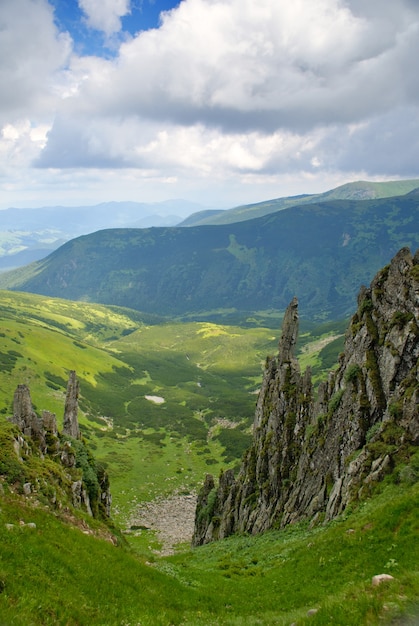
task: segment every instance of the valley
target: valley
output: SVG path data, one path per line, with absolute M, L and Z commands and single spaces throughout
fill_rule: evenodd
M 29 384 L 35 407 L 54 410 L 60 420 L 68 370 L 76 369 L 81 384 L 80 421 L 83 435 L 110 472 L 114 503 L 113 514 L 120 525 L 126 526 L 134 508 L 142 502 L 181 493 L 195 493 L 205 473 L 236 464 L 250 442 L 250 430 L 265 354 L 275 353 L 278 329 L 267 326 L 245 327 L 199 322 L 158 321 L 136 311 L 11 292 L 0 292 L 0 313 L 2 336 L 0 394 L 3 415 L 11 414 L 12 391 L 19 383 Z M 342 338 L 345 321 L 308 328 L 301 338 L 301 357 L 306 365 L 310 360 L 319 377 L 328 367 L 319 348 L 325 344 L 324 353 L 326 359 L 328 342 L 337 335 Z M 162 403 L 149 400 L 155 397 L 165 399 Z M 335 359 L 341 345 L 337 344 L 334 350 Z M 316 351 L 309 353 L 309 345 L 315 345 Z
M 419 581 L 417 545 L 419 462 L 414 440 L 403 438 L 401 425 L 378 428 L 384 410 L 389 422 L 411 416 L 418 388 L 413 358 L 417 345 L 417 317 L 410 301 L 418 268 L 405 247 L 391 266 L 391 250 L 418 243 L 417 195 L 361 201 L 339 200 L 293 208 L 232 225 L 173 228 L 110 230 L 73 240 L 43 260 L 0 277 L 0 389 L 0 615 L 6 624 L 128 626 L 248 625 L 413 624 L 418 616 Z M 83 443 L 71 444 L 95 468 L 109 476 L 112 496 L 111 519 L 102 519 L 70 504 L 67 496 L 46 487 L 69 479 L 51 458 L 43 459 L 23 433 L 19 438 L 7 420 L 13 413 L 13 393 L 18 385 L 29 386 L 35 413 L 54 411 L 61 431 L 68 376 L 74 370 L 79 381 L 78 414 Z M 371 485 L 358 498 L 336 491 L 345 479 L 336 473 L 358 464 L 364 472 L 359 479 Z M 301 291 L 299 333 L 288 330 L 285 299 Z M 385 402 L 382 388 L 398 352 L 407 364 Z M 19 481 L 20 468 L 41 472 L 44 487 L 38 493 Z M 386 297 L 383 284 L 398 272 L 400 266 L 410 281 Z M 17 462 L 12 453 L 17 444 L 28 456 Z M 387 574 L 386 582 L 376 588 L 372 581 L 376 574 Z M 356 356 L 349 338 L 367 347 Z M 400 309 L 382 314 L 398 297 Z M 370 290 L 365 286 L 385 261 Z M 209 474 L 219 477 L 219 487 L 209 484 Z M 325 510 L 340 511 L 325 522 Z M 313 513 L 305 519 L 305 497 Z M 283 498 L 285 512 L 274 509 Z M 235 509 L 228 496 L 236 490 Z M 312 376 L 299 377 L 309 366 Z M 340 371 L 347 358 L 356 360 Z M 295 358 L 287 347 L 295 342 Z M 239 525 L 231 532 L 233 516 Z M 379 359 L 385 364 L 377 375 Z M 279 347 L 282 359 L 275 365 Z

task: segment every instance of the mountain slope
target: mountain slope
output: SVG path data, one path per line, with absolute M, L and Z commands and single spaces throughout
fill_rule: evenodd
M 253 220 L 228 225 L 184 228 L 162 228 L 100 231 L 71 241 L 42 261 L 0 276 L 0 287 L 72 299 L 115 304 L 153 313 L 181 316 L 187 314 L 234 308 L 240 311 L 285 309 L 292 296 L 298 292 L 303 316 L 320 319 L 343 317 L 351 311 L 359 284 L 368 283 L 378 269 L 387 263 L 401 246 L 416 248 L 419 244 L 419 198 L 412 194 L 395 198 L 365 201 L 335 201 L 296 207 Z
M 226 224 L 252 219 L 294 206 L 334 200 L 356 200 L 377 199 L 403 195 L 419 187 L 419 179 L 379 182 L 359 181 L 345 184 L 336 188 L 323 193 L 300 195 L 269 200 L 253 204 L 235 207 L 231 209 L 211 214 L 203 212 L 194 213 L 185 219 L 180 225 L 187 226 Z
M 272 528 L 283 527 L 302 519 L 329 521 L 343 512 L 350 503 L 365 499 L 385 476 L 396 472 L 399 480 L 404 467 L 414 458 L 418 461 L 419 431 L 418 411 L 419 405 L 418 365 L 419 359 L 419 250 L 413 258 L 408 249 L 402 249 L 374 279 L 369 289 L 362 287 L 358 300 L 358 311 L 353 317 L 347 333 L 344 352 L 340 355 L 338 368 L 321 387 L 316 402 L 313 395 L 310 370 L 301 373 L 294 355 L 298 332 L 298 303 L 294 297 L 286 312 L 277 358 L 268 358 L 256 409 L 252 445 L 245 455 L 237 480 L 231 470 L 221 475 L 219 487 L 215 489 L 213 477 L 208 475 L 198 502 L 194 540 L 197 545 L 238 532 L 257 533 Z
M 171 226 L 177 224 L 180 220 L 193 211 L 199 211 L 202 207 L 198 204 L 180 200 L 172 200 L 158 203 L 122 202 L 107 202 L 91 206 L 74 206 L 70 207 L 58 206 L 28 209 L 20 208 L 11 208 L 0 211 L 0 270 L 5 271 L 45 257 L 63 243 L 75 237 L 105 228 L 128 227 L 143 228 L 153 226 Z

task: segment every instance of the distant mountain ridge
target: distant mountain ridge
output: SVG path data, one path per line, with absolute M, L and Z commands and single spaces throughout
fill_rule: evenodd
M 58 206 L 34 208 L 11 208 L 0 211 L 0 270 L 11 269 L 45 257 L 65 242 L 75 237 L 107 228 L 119 228 L 123 227 L 144 228 L 155 226 L 172 226 L 177 224 L 189 213 L 203 209 L 202 205 L 182 200 L 169 200 L 162 202 L 151 203 L 129 202 L 106 202 L 91 206 Z
M 226 224 L 261 217 L 268 214 L 294 206 L 332 200 L 360 200 L 377 199 L 404 195 L 419 187 L 419 179 L 408 180 L 379 182 L 358 181 L 345 184 L 323 193 L 315 194 L 306 194 L 274 199 L 252 204 L 239 206 L 225 211 L 210 213 L 201 212 L 191 215 L 179 225 L 188 226 Z
M 226 225 L 184 228 L 118 229 L 101 231 L 72 240 L 43 260 L 0 276 L 0 288 L 19 290 L 76 300 L 115 304 L 146 312 L 172 316 L 195 315 L 216 310 L 234 309 L 239 311 L 284 310 L 295 293 L 300 294 L 301 309 L 306 317 L 319 320 L 343 317 L 351 313 L 359 284 L 368 284 L 376 272 L 404 245 L 415 250 L 419 245 L 419 198 L 413 194 L 385 199 L 356 201 L 345 200 L 331 201 L 290 208 L 255 219 Z
M 256 218 L 289 207 L 326 200 L 347 199 L 372 199 L 403 195 L 419 187 L 419 179 L 412 180 L 390 181 L 377 183 L 364 181 L 349 183 L 320 194 L 306 194 L 263 201 L 255 204 L 245 205 L 229 209 L 212 209 L 193 202 L 175 199 L 152 203 L 134 202 L 106 202 L 95 205 L 77 206 L 57 206 L 28 209 L 22 208 L 11 208 L 0 211 L 0 272 L 13 269 L 43 258 L 65 242 L 79 236 L 108 228 L 141 228 L 175 226 L 211 225 L 232 223 Z

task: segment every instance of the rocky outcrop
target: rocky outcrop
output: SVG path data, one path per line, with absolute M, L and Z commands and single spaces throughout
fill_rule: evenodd
M 65 470 L 62 476 L 58 470 L 51 478 L 56 487 L 49 485 L 46 490 L 50 495 L 51 504 L 61 507 L 57 493 L 61 492 L 65 500 L 66 492 L 74 508 L 82 508 L 90 515 L 106 518 L 110 517 L 112 499 L 110 494 L 109 479 L 105 469 L 98 465 L 89 450 L 88 446 L 82 439 L 78 422 L 78 407 L 79 385 L 75 372 L 71 370 L 67 390 L 62 434 L 58 432 L 55 414 L 44 410 L 40 418 L 34 411 L 28 385 L 18 385 L 14 395 L 13 415 L 9 420 L 18 427 L 20 432 L 13 441 L 13 451 L 23 465 L 33 455 L 43 458 L 49 457 Z M 32 482 L 22 482 L 22 490 L 25 495 L 31 495 L 39 489 L 40 479 L 35 476 Z
M 362 287 L 358 299 L 358 309 L 351 321 L 346 336 L 344 353 L 340 355 L 338 367 L 320 387 L 316 399 L 313 395 L 310 371 L 301 374 L 293 352 L 298 332 L 298 303 L 294 297 L 285 314 L 278 356 L 267 360 L 255 414 L 253 443 L 245 456 L 237 479 L 231 470 L 222 473 L 217 487 L 212 476 L 208 475 L 198 499 L 193 544 L 198 545 L 238 532 L 257 533 L 273 528 L 278 528 L 305 518 L 315 521 L 329 520 L 341 513 L 350 502 L 367 496 L 375 484 L 394 468 L 400 459 L 408 460 L 410 452 L 419 444 L 419 393 L 418 370 L 419 346 L 419 252 L 413 257 L 405 247 L 397 254 L 388 267 L 379 272 L 368 288 Z
M 27 385 L 22 384 L 17 387 L 14 395 L 13 406 L 13 416 L 10 420 L 19 427 L 23 434 L 35 441 L 41 452 L 45 454 L 46 448 L 45 430 L 43 420 L 37 416 L 33 409 L 30 395 L 30 391 Z
M 76 375 L 76 372 L 72 370 L 70 372 L 66 395 L 63 424 L 63 433 L 76 439 L 80 439 L 80 433 L 78 421 L 78 409 L 79 387 L 79 382 Z

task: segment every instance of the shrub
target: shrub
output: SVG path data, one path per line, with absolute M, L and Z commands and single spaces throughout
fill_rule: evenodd
M 328 411 L 331 415 L 332 414 L 336 411 L 341 401 L 344 391 L 343 389 L 335 393 L 330 400 L 328 404 Z
M 361 371 L 361 367 L 357 364 L 351 364 L 347 369 L 345 375 L 345 381 L 355 383 L 362 370 Z
M 390 323 L 390 327 L 398 326 L 396 327 L 400 329 L 401 329 L 414 318 L 414 317 L 413 313 L 409 312 L 396 311 L 393 315 L 391 320 Z

